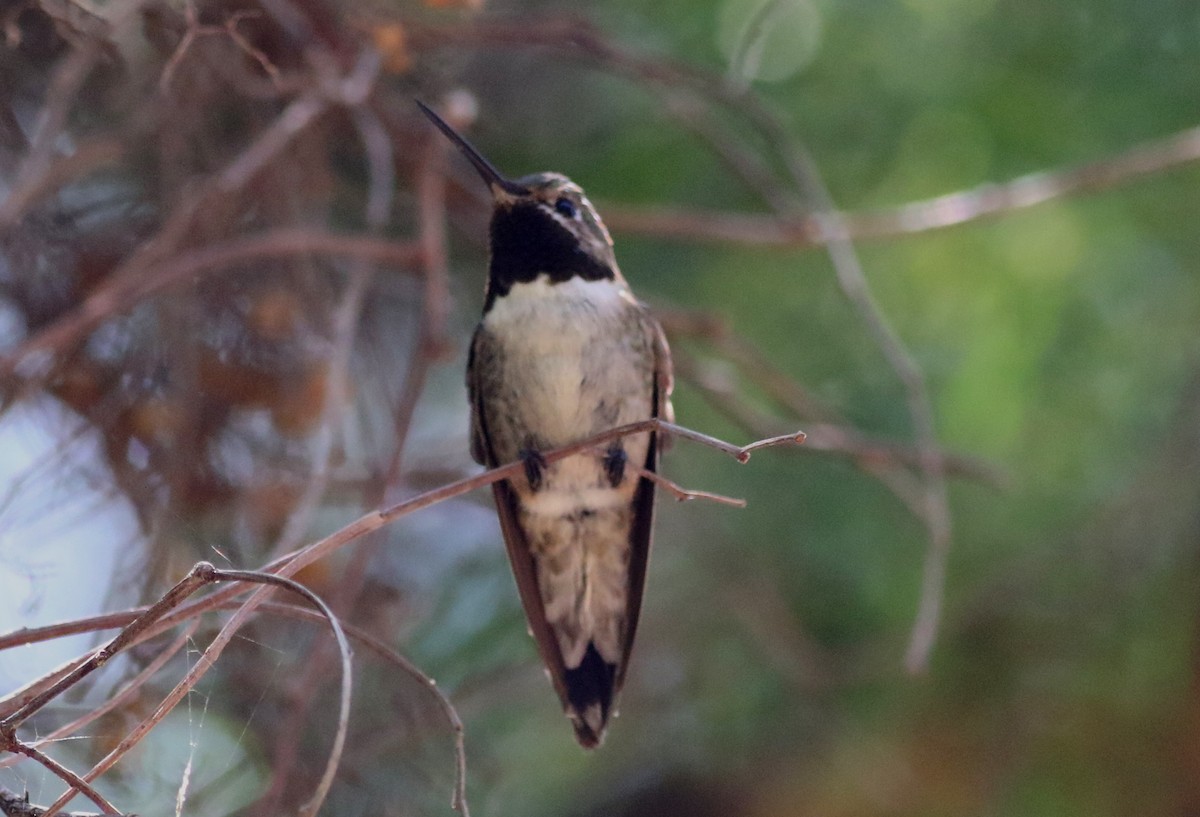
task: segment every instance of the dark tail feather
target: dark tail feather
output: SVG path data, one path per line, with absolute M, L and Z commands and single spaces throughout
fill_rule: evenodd
M 614 687 L 617 665 L 605 661 L 590 642 L 580 664 L 576 669 L 566 669 L 564 677 L 569 707 L 568 713 L 576 732 L 579 743 L 586 748 L 595 748 L 602 741 L 616 691 Z

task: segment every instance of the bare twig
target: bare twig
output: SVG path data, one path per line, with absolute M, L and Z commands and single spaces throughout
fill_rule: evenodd
M 249 9 L 238 10 L 231 14 L 221 26 L 200 24 L 194 3 L 189 0 L 184 5 L 184 14 L 186 26 L 185 32 L 164 67 L 159 80 L 160 91 L 167 92 L 176 69 L 195 41 L 201 36 L 224 35 L 237 45 L 239 49 L 257 63 L 278 88 L 279 82 L 279 70 L 262 51 L 251 44 L 238 28 L 239 23 L 245 19 L 260 16 L 261 12 Z
M 742 508 L 747 506 L 746 500 L 722 495 L 710 492 L 689 490 L 655 472 L 645 468 L 632 462 L 627 462 L 624 467 L 629 469 L 667 491 L 679 502 L 683 502 L 701 499 L 733 507 Z M 605 456 L 606 450 L 594 447 L 593 452 L 601 456 Z
M 914 495 L 914 486 L 893 484 L 889 477 L 907 468 L 920 469 L 919 452 L 909 443 L 872 436 L 852 427 L 832 409 L 821 404 L 793 381 L 777 370 L 758 352 L 735 335 L 711 338 L 718 353 L 731 359 L 738 373 L 760 387 L 779 404 L 786 418 L 762 410 L 748 400 L 736 381 L 726 376 L 724 366 L 714 371 L 682 348 L 673 348 L 673 360 L 677 376 L 684 378 L 715 408 L 750 434 L 762 437 L 771 436 L 801 420 L 808 426 L 804 450 L 843 456 L 867 473 L 880 479 L 907 504 Z M 943 450 L 942 455 L 948 475 L 971 480 L 999 489 L 1007 487 L 1008 478 L 1004 472 L 981 458 Z M 679 323 L 672 318 L 675 324 L 668 332 L 678 331 Z M 812 418 L 825 418 L 816 423 Z
M 346 634 L 365 647 L 382 660 L 396 667 L 429 690 L 433 695 L 453 731 L 455 748 L 456 783 L 451 805 L 465 817 L 469 817 L 466 795 L 466 771 L 465 730 L 457 711 L 449 699 L 441 690 L 435 680 L 390 646 L 367 631 L 352 625 L 343 624 Z M 304 618 L 311 618 L 314 614 L 307 610 L 277 603 L 268 602 L 263 605 L 263 610 Z

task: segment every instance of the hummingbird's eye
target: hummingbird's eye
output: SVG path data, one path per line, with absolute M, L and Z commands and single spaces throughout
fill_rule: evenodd
M 557 212 L 567 218 L 575 218 L 578 214 L 576 206 L 571 200 L 565 197 L 560 197 L 555 201 L 554 206 Z

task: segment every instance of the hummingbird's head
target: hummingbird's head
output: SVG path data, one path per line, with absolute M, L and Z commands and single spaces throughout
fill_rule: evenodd
M 586 280 L 613 280 L 625 285 L 615 260 L 611 238 L 599 216 L 581 188 L 562 174 L 546 172 L 511 180 L 500 174 L 490 162 L 433 111 L 418 101 L 419 107 L 471 162 L 490 189 L 494 204 L 490 230 L 491 261 L 489 274 L 488 307 L 497 296 L 507 295 L 513 284 L 532 281 L 544 274 L 552 284 L 576 277 Z

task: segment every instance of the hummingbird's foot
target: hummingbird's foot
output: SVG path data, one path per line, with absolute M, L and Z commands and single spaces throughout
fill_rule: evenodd
M 520 449 L 518 456 L 523 465 L 527 481 L 531 490 L 536 492 L 541 488 L 546 463 L 540 452 L 532 448 Z
M 617 487 L 623 479 L 627 457 L 625 450 L 618 444 L 615 444 L 607 450 L 604 459 L 604 465 L 606 474 L 612 487 Z

